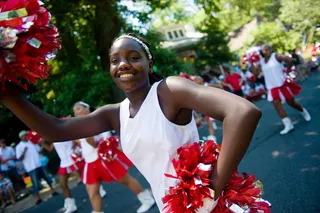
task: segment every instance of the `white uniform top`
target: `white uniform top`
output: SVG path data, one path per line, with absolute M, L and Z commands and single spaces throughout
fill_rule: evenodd
M 61 161 L 60 162 L 60 166 L 61 168 L 65 168 L 70 166 L 74 164 L 74 162 L 71 156 L 73 152 L 72 148 L 73 144 L 73 142 L 72 141 L 69 141 L 65 142 L 59 142 L 53 143 L 55 149 Z
M 87 142 L 85 138 L 81 139 L 80 139 L 82 154 L 83 157 L 86 163 L 90 163 L 96 161 L 98 158 L 98 150 L 97 146 L 96 148 L 91 145 Z M 94 139 L 97 143 L 99 141 L 102 136 L 103 138 L 103 133 L 95 136 L 94 135 Z
M 262 71 L 264 75 L 266 86 L 269 90 L 273 88 L 281 87 L 284 84 L 285 80 L 285 76 L 283 72 L 284 67 L 281 63 L 280 64 L 276 58 L 276 53 L 272 53 L 272 54 L 268 62 L 266 64 L 264 58 L 262 58 L 260 62 Z
M 199 137 L 196 124 L 192 115 L 192 121 L 188 124 L 183 126 L 174 124 L 167 119 L 163 113 L 158 102 L 157 88 L 159 81 L 153 85 L 135 117 L 130 119 L 129 106 L 129 100 L 125 99 L 120 106 L 120 140 L 124 152 L 148 181 L 150 185 L 160 211 L 161 212 L 164 206 L 161 199 L 165 194 L 165 190 L 170 186 L 175 185 L 175 180 L 165 177 L 165 173 L 176 175 L 173 166 L 171 162 L 173 158 L 177 156 L 176 151 L 184 144 L 189 144 L 199 141 Z

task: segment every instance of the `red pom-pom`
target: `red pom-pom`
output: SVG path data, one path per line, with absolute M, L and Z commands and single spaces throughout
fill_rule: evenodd
M 76 163 L 82 162 L 83 161 L 82 150 L 80 145 L 76 145 L 73 149 L 73 153 L 71 155 L 72 160 Z
M 241 212 L 260 212 L 269 213 L 270 211 L 270 204 L 266 201 L 262 200 L 260 196 L 261 192 L 260 188 L 258 186 L 260 182 L 255 182 L 254 176 L 244 173 L 240 175 L 235 171 L 221 196 L 215 201 L 213 200 L 214 194 L 213 190 L 209 188 L 210 177 L 214 167 L 216 165 L 221 146 L 212 141 L 208 141 L 201 146 L 199 143 L 197 143 L 178 149 L 178 159 L 173 159 L 172 162 L 177 175 L 175 176 L 168 174 L 164 174 L 168 177 L 177 179 L 177 185 L 173 186 L 168 189 L 166 194 L 162 199 L 165 204 L 163 211 L 167 213 L 178 213 L 182 212 L 193 213 L 210 213 L 219 213 L 223 212 L 228 213 L 240 212 L 236 210 L 242 210 Z
M 37 144 L 40 143 L 41 139 L 42 140 L 44 139 L 36 132 L 32 130 L 29 130 L 26 136 L 27 140 L 31 141 L 33 144 Z
M 114 160 L 118 155 L 120 150 L 119 147 L 119 141 L 117 137 L 113 136 L 112 136 L 107 139 L 102 139 L 98 141 L 99 146 L 98 147 L 98 154 L 101 159 L 105 161 L 110 162 Z
M 50 17 L 50 13 L 45 8 L 41 7 L 38 0 L 9 0 L 4 2 L 0 2 L 1 17 L 5 17 L 0 20 L 0 82 L 4 90 L 6 81 L 11 81 L 27 90 L 27 86 L 22 84 L 18 78 L 22 78 L 30 82 L 35 84 L 38 79 L 42 79 L 48 76 L 47 71 L 50 67 L 45 64 L 49 60 L 54 58 L 57 50 L 61 48 L 61 41 L 57 38 L 58 34 L 57 28 L 49 25 Z
M 294 65 L 292 68 L 291 66 L 291 70 L 283 69 L 283 72 L 285 76 L 287 84 L 288 83 L 292 83 L 296 81 L 297 71 Z

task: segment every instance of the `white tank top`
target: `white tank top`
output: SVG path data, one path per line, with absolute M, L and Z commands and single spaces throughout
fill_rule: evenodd
M 96 161 L 98 158 L 98 148 L 96 148 L 91 145 L 87 142 L 85 138 L 81 139 L 80 139 L 82 154 L 83 157 L 86 163 L 90 163 Z M 96 135 L 98 136 L 94 136 L 94 139 L 97 143 L 101 137 L 101 135 Z
M 283 72 L 284 67 L 281 63 L 280 64 L 276 58 L 276 53 L 272 53 L 272 54 L 268 62 L 266 64 L 264 58 L 262 58 L 260 62 L 263 74 L 264 74 L 266 86 L 269 90 L 273 88 L 281 87 L 284 84 L 285 80 L 285 76 Z
M 175 180 L 165 177 L 165 173 L 176 175 L 171 162 L 174 157 L 176 157 L 176 151 L 184 144 L 188 144 L 199 141 L 199 137 L 196 125 L 194 119 L 188 124 L 183 126 L 174 124 L 167 119 L 161 109 L 158 100 L 157 87 L 160 82 L 156 82 L 151 88 L 147 96 L 141 106 L 138 112 L 134 118 L 130 118 L 129 105 L 129 100 L 125 99 L 120 106 L 120 140 L 124 152 L 148 181 L 150 185 L 160 211 L 161 212 L 164 206 L 161 199 L 165 194 L 165 190 L 170 186 L 175 185 Z
M 61 161 L 60 162 L 60 166 L 61 168 L 65 168 L 70 166 L 74 164 L 74 161 L 73 161 L 71 156 L 73 152 L 72 148 L 73 144 L 73 142 L 72 141 L 68 141 L 66 142 L 61 142 L 53 143 L 55 149 Z

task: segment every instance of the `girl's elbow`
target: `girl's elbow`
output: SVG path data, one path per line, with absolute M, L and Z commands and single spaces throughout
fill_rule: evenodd
M 251 107 L 250 105 L 246 111 L 248 112 L 246 112 L 247 116 L 249 116 L 253 118 L 256 118 L 257 120 L 261 120 L 260 119 L 262 115 L 262 114 L 261 110 L 257 107 L 255 105 L 251 104 Z
M 253 104 L 249 102 L 246 101 L 242 106 L 242 110 L 241 111 L 244 117 L 248 117 L 258 119 L 256 120 L 260 120 L 260 119 L 262 115 L 262 113 L 260 109 Z M 238 112 L 239 114 L 239 111 Z

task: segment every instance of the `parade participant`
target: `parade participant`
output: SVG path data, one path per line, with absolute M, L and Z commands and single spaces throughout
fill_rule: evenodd
M 113 161 L 109 163 L 102 160 L 98 155 L 97 143 L 103 138 L 105 133 L 102 133 L 93 137 L 79 139 L 81 145 L 82 155 L 86 163 L 85 164 L 82 175 L 82 179 L 86 186 L 87 192 L 88 192 L 93 209 L 96 212 L 102 212 L 102 200 L 99 191 L 102 181 L 104 181 L 108 183 L 116 181 L 121 184 L 127 187 L 136 194 L 141 204 L 136 213 L 143 213 L 148 211 L 155 203 L 154 199 L 151 194 L 149 190 L 144 190 L 139 182 L 134 178 L 128 174 L 128 169 L 132 166 L 132 162 L 123 155 L 122 151 L 121 153 L 127 161 Z M 92 112 L 90 110 L 91 107 L 86 103 L 82 101 L 75 103 L 73 109 L 75 117 L 80 117 L 85 116 Z
M 222 147 L 211 177 L 210 186 L 215 191 L 214 198 L 219 198 L 236 168 L 246 152 L 261 116 L 260 110 L 247 100 L 216 88 L 202 86 L 180 77 L 172 77 L 162 80 L 152 72 L 154 58 L 149 43 L 133 34 L 122 36 L 115 40 L 110 50 L 110 74 L 114 81 L 127 97 L 123 102 L 104 106 L 85 116 L 75 118 L 60 120 L 42 111 L 32 104 L 17 91 L 14 86 L 8 84 L 7 91 L 0 91 L 0 100 L 15 114 L 29 126 L 38 132 L 50 141 L 61 141 L 88 137 L 113 129 L 120 133 L 121 144 L 124 152 L 149 182 L 156 200 L 160 212 L 164 206 L 162 200 L 168 187 L 175 184 L 175 180 L 166 177 L 163 173 L 174 174 L 172 160 L 176 155 L 176 150 L 182 146 L 199 141 L 199 136 L 193 116 L 193 110 L 223 121 L 223 132 Z
M 294 82 L 288 82 L 283 71 L 284 67 L 282 63 L 286 63 L 288 72 L 290 71 L 293 64 L 292 58 L 272 52 L 271 46 L 266 44 L 262 46 L 261 55 L 262 53 L 262 58 L 259 64 L 256 69 L 253 65 L 253 70 L 257 75 L 262 71 L 265 79 L 266 87 L 268 90 L 268 101 L 272 102 L 276 110 L 284 125 L 284 129 L 279 134 L 286 134 L 295 129 L 291 120 L 288 116 L 282 105 L 282 101 L 286 101 L 289 106 L 299 111 L 306 121 L 310 121 L 311 117 L 307 110 L 298 102 L 293 98 L 300 93 L 301 87 Z
M 61 142 L 50 144 L 45 143 L 43 139 L 41 142 L 41 146 L 50 152 L 54 149 L 55 149 L 60 159 L 60 167 L 58 171 L 58 173 L 60 177 L 60 186 L 63 192 L 64 198 L 65 196 L 64 204 L 65 212 L 63 213 L 70 213 L 74 212 L 78 209 L 74 198 L 72 197 L 70 189 L 68 185 L 68 181 L 71 174 L 75 174 L 76 177 L 80 177 L 80 171 L 84 164 L 84 162 L 76 163 L 73 160 L 71 156 L 73 152 L 73 143 L 74 142 L 70 141 Z M 82 163 L 83 165 L 80 164 Z

